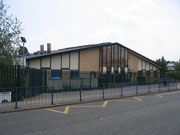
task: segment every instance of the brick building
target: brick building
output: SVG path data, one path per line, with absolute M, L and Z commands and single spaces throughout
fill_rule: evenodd
M 49 43 L 45 54 L 42 45 L 41 48 L 40 54 L 30 56 L 26 58 L 26 66 L 30 68 L 42 69 L 46 69 L 49 73 L 48 79 L 56 76 L 65 80 L 65 78 L 71 79 L 69 78 L 89 77 L 93 76 L 100 77 L 107 77 L 106 81 L 110 82 L 133 81 L 153 81 L 159 78 L 160 70 L 161 67 L 155 62 L 144 56 L 118 43 L 113 43 L 107 42 L 109 43 L 104 43 L 87 45 L 61 49 L 55 51 L 51 51 L 51 47 Z M 83 73 L 88 73 L 88 71 L 90 76 L 83 76 Z M 64 77 L 63 73 L 70 74 L 65 76 Z

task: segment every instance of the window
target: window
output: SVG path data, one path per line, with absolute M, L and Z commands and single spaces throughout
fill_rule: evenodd
M 106 67 L 106 65 L 107 59 L 106 61 L 107 51 L 106 46 L 104 46 L 103 49 L 103 67 Z
M 107 46 L 107 70 L 111 71 L 111 61 L 112 55 L 111 53 L 112 49 L 111 51 L 111 46 Z
M 90 78 L 96 78 L 96 74 L 93 70 L 91 73 L 90 71 Z
M 121 47 L 119 45 L 119 67 L 121 67 Z
M 154 77 L 157 78 L 158 76 L 157 71 L 154 71 Z
M 100 72 L 102 75 L 105 69 L 107 64 L 107 59 L 106 61 L 107 57 L 107 54 L 106 56 L 107 52 L 106 46 L 102 47 L 100 49 Z
M 115 45 L 114 48 L 114 69 L 115 71 L 118 70 L 119 61 L 118 57 L 118 53 L 119 49 L 118 51 L 118 45 Z
M 124 52 L 124 48 L 121 47 L 121 67 L 124 67 L 125 65 Z
M 71 70 L 70 73 L 70 78 L 79 78 L 79 71 L 77 70 Z
M 142 77 L 142 71 L 138 71 L 138 76 L 141 77 Z
M 150 76 L 150 71 L 146 71 L 146 76 Z
M 112 55 L 111 60 L 111 67 L 114 67 L 114 45 L 112 45 L 111 48 L 112 49 L 111 52 Z
M 126 48 L 125 50 L 125 65 L 127 68 L 128 64 L 128 52 Z
M 62 71 L 60 70 L 51 70 L 51 78 L 62 78 Z

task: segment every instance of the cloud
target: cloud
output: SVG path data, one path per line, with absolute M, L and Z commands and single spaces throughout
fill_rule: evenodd
M 180 34 L 180 25 L 179 27 L 180 18 L 178 14 L 180 9 L 177 2 L 174 0 L 170 1 L 166 0 L 130 0 L 126 1 L 122 0 L 90 0 L 73 0 L 69 1 L 61 0 L 54 0 L 52 5 L 51 1 L 46 0 L 43 4 L 47 4 L 41 8 L 41 12 L 35 5 L 34 11 L 40 16 L 42 15 L 42 19 L 34 20 L 33 13 L 28 15 L 28 21 L 22 19 L 27 30 L 24 32 L 27 38 L 29 38 L 28 46 L 30 51 L 34 51 L 39 50 L 39 44 L 45 44 L 48 42 L 52 42 L 52 49 L 57 49 L 79 45 L 104 42 L 118 42 L 154 60 L 159 58 L 163 55 L 170 60 L 178 60 L 180 56 L 178 51 L 180 48 L 179 44 L 180 40 L 179 36 Z M 24 6 L 20 3 L 16 6 L 24 7 L 22 12 L 16 13 L 23 17 L 30 10 L 33 12 L 31 7 L 27 12 L 28 5 L 32 2 L 28 2 L 29 4 Z M 37 5 L 43 1 L 39 0 Z

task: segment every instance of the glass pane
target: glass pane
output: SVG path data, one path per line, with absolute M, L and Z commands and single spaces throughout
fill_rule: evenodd
M 111 51 L 111 46 L 107 46 L 107 70 L 111 70 L 111 56 L 112 58 Z
M 128 52 L 126 48 L 125 50 L 125 65 L 127 68 L 128 64 Z
M 121 47 L 119 45 L 119 66 L 121 66 Z
M 106 67 L 106 55 L 107 57 L 106 52 L 106 47 L 107 46 L 103 47 L 103 67 Z
M 121 67 L 124 67 L 125 65 L 124 52 L 124 48 L 121 47 Z
M 118 70 L 119 61 L 118 58 L 118 53 L 119 49 L 118 51 L 118 45 L 115 45 L 114 52 L 114 69 L 117 70 Z

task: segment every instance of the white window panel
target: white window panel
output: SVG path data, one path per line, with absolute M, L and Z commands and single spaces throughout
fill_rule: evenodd
M 119 67 L 118 69 L 119 75 L 121 72 L 121 67 Z
M 146 62 L 146 70 L 149 71 L 149 64 L 150 63 Z
M 43 58 L 42 59 L 42 68 L 50 68 L 50 57 L 45 57 Z
M 114 74 L 114 67 L 111 67 L 111 73 Z
M 107 70 L 107 67 L 103 67 L 103 74 L 106 74 Z
M 141 71 L 142 69 L 142 63 L 141 59 L 138 59 L 138 70 Z
M 73 70 L 78 70 L 79 60 L 79 53 L 77 52 L 72 52 L 70 55 L 70 69 Z
M 30 60 L 29 63 L 29 67 L 32 68 L 40 69 L 40 59 L 33 59 L 35 60 Z
M 152 64 L 150 64 L 150 70 L 152 70 Z
M 62 68 L 69 68 L 69 53 L 65 53 L 67 54 L 62 54 Z
M 61 55 L 53 55 L 55 56 L 51 56 L 51 69 L 61 69 Z

